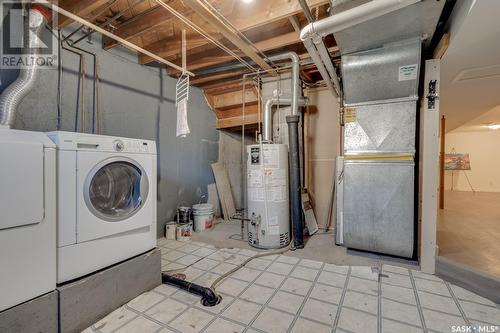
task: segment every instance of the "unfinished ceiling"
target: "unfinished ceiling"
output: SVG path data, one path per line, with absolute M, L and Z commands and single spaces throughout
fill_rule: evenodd
M 203 89 L 211 106 L 216 114 L 218 128 L 233 128 L 244 123 L 251 129 L 259 122 L 256 90 L 249 81 L 243 98 L 242 87 L 242 75 L 250 72 L 249 65 L 255 69 L 270 69 L 265 57 L 288 51 L 294 51 L 303 59 L 309 59 L 308 54 L 299 37 L 300 29 L 308 23 L 297 0 L 275 0 L 271 1 L 257 0 L 250 3 L 240 0 L 61 0 L 59 6 L 103 28 L 128 41 L 180 66 L 182 65 L 182 30 L 186 29 L 186 60 L 187 70 L 195 74 L 190 83 Z M 329 4 L 329 0 L 307 0 L 315 19 L 326 18 Z M 306 84 L 322 80 L 314 65 L 304 65 L 300 74 Z M 146 55 L 138 54 L 138 63 L 145 65 L 158 66 L 158 62 Z M 115 41 L 104 36 L 103 48 L 110 49 L 120 45 Z M 330 51 L 337 51 L 335 40 L 331 35 L 325 41 Z M 62 28 L 72 22 L 61 15 L 58 23 Z M 167 68 L 168 74 L 175 77 L 181 72 L 173 68 Z M 244 99 L 245 105 L 245 117 L 242 116 Z
M 229 79 L 241 75 L 243 68 L 236 70 L 206 70 L 237 61 L 234 57 L 218 47 L 180 20 L 167 9 L 160 5 L 160 1 L 175 10 L 236 54 L 248 61 L 246 53 L 233 44 L 235 36 L 231 36 L 214 21 L 213 15 L 219 15 L 247 38 L 256 48 L 267 56 L 278 53 L 284 49 L 296 51 L 307 58 L 307 54 L 300 40 L 298 30 L 307 23 L 298 2 L 289 0 L 257 1 L 250 4 L 240 0 L 145 0 L 64 0 L 60 2 L 61 7 L 101 26 L 118 36 L 181 66 L 181 31 L 186 28 L 187 40 L 187 69 L 197 74 L 192 83 L 201 86 L 212 84 L 214 80 Z M 328 0 L 308 0 L 308 4 L 318 19 L 326 16 Z M 118 46 L 117 42 L 105 37 L 103 43 L 104 48 L 108 49 Z M 139 55 L 139 63 L 144 64 L 151 64 L 154 60 L 145 55 Z M 60 17 L 59 22 L 60 26 L 67 26 L 71 21 L 64 17 Z M 169 68 L 169 74 L 178 74 L 177 70 Z M 334 39 L 329 39 L 329 46 L 335 46 Z

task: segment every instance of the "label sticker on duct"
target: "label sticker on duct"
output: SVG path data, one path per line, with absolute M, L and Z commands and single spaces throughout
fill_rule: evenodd
M 268 229 L 268 234 L 271 235 L 277 235 L 281 234 L 279 232 L 279 226 L 269 226 Z
M 278 217 L 276 216 L 272 217 L 271 216 L 268 220 L 268 226 L 277 226 L 278 224 Z
M 258 169 L 249 169 L 248 172 L 248 187 L 262 187 L 263 183 L 263 177 L 262 170 Z
M 357 116 L 356 109 L 354 108 L 345 108 L 344 111 L 344 123 L 353 123 L 357 121 Z
M 265 167 L 271 169 L 278 169 L 279 167 L 279 147 L 275 145 L 266 145 L 263 150 L 263 162 Z
M 416 80 L 418 75 L 418 64 L 411 64 L 413 65 L 400 66 L 399 68 L 399 72 L 398 81 Z

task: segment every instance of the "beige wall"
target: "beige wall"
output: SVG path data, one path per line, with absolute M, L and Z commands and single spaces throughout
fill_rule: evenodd
M 466 178 L 465 173 L 466 172 L 472 186 L 476 191 L 489 192 L 500 192 L 500 173 L 498 166 L 500 163 L 500 130 L 496 131 L 460 132 L 451 132 L 446 135 L 446 152 L 450 153 L 454 147 L 457 153 L 470 153 L 471 169 L 470 171 L 445 171 L 445 189 L 451 189 L 452 179 L 453 172 L 453 186 L 454 190 L 467 191 L 471 190 Z
M 335 160 L 339 153 L 339 139 L 340 135 L 339 122 L 339 106 L 337 101 L 328 90 L 324 89 L 318 90 L 314 89 L 307 92 L 311 102 L 305 117 L 305 129 L 307 136 L 307 141 L 306 158 L 308 161 L 308 169 L 306 177 L 306 184 L 313 203 L 314 210 L 316 218 L 320 227 L 324 227 L 327 217 L 330 202 L 332 187 L 332 183 L 335 170 Z M 331 226 L 334 226 L 335 214 L 335 210 L 333 210 Z

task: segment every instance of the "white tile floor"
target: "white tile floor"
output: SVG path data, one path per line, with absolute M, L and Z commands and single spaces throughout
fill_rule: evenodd
M 500 308 L 497 304 L 438 278 L 418 271 L 383 264 L 380 275 L 378 267 L 354 266 L 341 266 L 283 255 L 275 255 L 253 260 L 244 268 L 222 282 L 217 289 L 224 299 L 215 307 L 203 307 L 198 297 L 165 285 L 143 294 L 88 328 L 85 332 L 140 332 L 215 333 L 236 332 L 261 333 L 344 332 L 351 333 L 364 332 L 408 333 L 417 332 L 452 332 L 452 326 L 471 325 L 488 325 L 491 332 L 499 332 Z M 197 242 L 183 242 L 159 240 L 164 271 L 178 270 L 186 274 L 187 279 L 207 287 L 219 276 L 257 252 L 246 249 L 217 249 L 211 245 Z

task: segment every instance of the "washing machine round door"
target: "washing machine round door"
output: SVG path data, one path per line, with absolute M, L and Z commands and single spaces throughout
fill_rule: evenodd
M 121 221 L 128 218 L 137 213 L 145 202 L 148 194 L 148 181 L 147 176 L 142 167 L 130 159 L 119 158 L 119 160 L 115 159 L 110 159 L 102 162 L 95 167 L 88 176 L 85 185 L 85 201 L 89 209 L 93 214 L 102 219 L 107 221 L 114 222 Z

